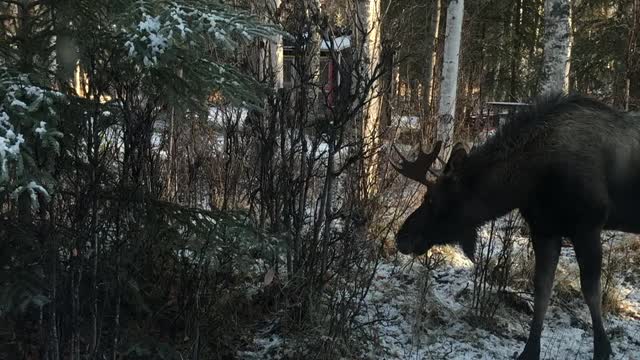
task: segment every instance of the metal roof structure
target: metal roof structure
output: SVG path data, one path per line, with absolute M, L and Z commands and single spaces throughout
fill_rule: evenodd
M 525 106 L 529 105 L 528 103 L 514 102 L 505 102 L 496 101 L 492 102 L 488 102 L 486 103 L 487 105 L 502 106 L 508 107 L 511 106 Z

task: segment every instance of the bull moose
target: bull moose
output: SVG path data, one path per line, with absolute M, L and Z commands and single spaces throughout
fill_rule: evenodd
M 518 359 L 539 359 L 543 321 L 549 302 L 563 237 L 569 238 L 573 245 L 580 270 L 581 289 L 591 314 L 594 340 L 594 359 L 608 359 L 613 352 L 603 325 L 601 309 L 601 265 L 602 259 L 601 230 L 616 230 L 640 234 L 640 120 L 586 96 L 555 93 L 540 96 L 516 114 L 484 144 L 468 152 L 459 144 L 453 147 L 449 158 L 440 173 L 430 169 L 438 156 L 442 143 L 438 142 L 430 153 L 421 152 L 415 161 L 409 161 L 396 149 L 402 160 L 399 164 L 392 163 L 401 174 L 427 186 L 427 192 L 422 203 L 403 223 L 396 236 L 396 248 L 403 254 L 423 254 L 435 244 L 459 244 L 467 257 L 473 260 L 478 227 L 517 208 L 529 227 L 535 258 L 534 293 L 534 311 L 527 342 Z M 428 178 L 428 172 L 437 176 Z

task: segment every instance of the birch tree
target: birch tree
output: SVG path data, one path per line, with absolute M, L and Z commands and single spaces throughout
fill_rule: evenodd
M 454 121 L 456 102 L 457 84 L 462 25 L 464 12 L 464 0 L 451 0 L 448 6 L 447 13 L 442 75 L 438 113 L 437 138 L 446 144 L 450 145 L 453 139 L 454 129 Z M 447 146 L 444 151 L 451 147 Z
M 430 19 L 431 19 L 426 32 L 426 55 L 424 85 L 423 84 L 424 92 L 424 102 L 425 112 L 427 115 L 431 112 L 432 90 L 434 67 L 436 60 L 436 52 L 435 52 L 439 30 L 441 4 L 441 0 L 433 0 L 428 8 Z
M 545 6 L 544 10 L 545 14 L 544 35 L 545 40 L 544 49 L 544 59 L 542 71 L 542 79 L 541 88 L 543 92 L 562 90 L 567 91 L 569 83 L 569 71 L 572 42 L 571 25 L 571 7 L 570 0 L 545 0 Z
M 640 60 L 638 56 L 638 42 L 640 22 L 640 0 L 633 0 L 631 14 L 631 25 L 629 28 L 626 53 L 626 76 L 624 88 L 624 105 L 625 111 L 629 111 L 631 80 L 635 71 L 636 73 L 640 67 Z
M 380 116 L 382 105 L 380 97 L 380 81 L 376 81 L 381 52 L 381 23 L 380 19 L 381 13 L 381 5 L 380 0 L 359 0 L 357 6 L 357 22 L 356 27 L 362 42 L 362 72 L 364 85 L 369 87 L 363 110 L 361 129 L 364 152 L 370 155 L 365 163 L 364 186 L 365 191 L 375 192 L 375 180 L 377 172 L 377 156 L 374 149 L 377 147 L 380 128 Z
M 284 64 L 283 41 L 282 35 L 278 35 L 269 41 L 270 65 L 273 76 L 274 86 L 275 89 L 279 89 L 283 88 L 284 80 L 283 66 Z M 277 19 L 278 15 L 278 10 L 281 4 L 281 0 L 271 0 L 269 5 L 270 9 L 269 9 L 273 16 L 275 23 L 278 23 Z

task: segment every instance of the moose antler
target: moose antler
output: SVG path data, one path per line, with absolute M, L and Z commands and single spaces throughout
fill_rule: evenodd
M 422 147 L 421 145 L 416 160 L 412 161 L 408 161 L 402 154 L 394 144 L 393 147 L 396 152 L 402 160 L 400 164 L 396 164 L 391 160 L 391 165 L 401 174 L 408 178 L 416 181 L 426 186 L 432 185 L 432 182 L 427 179 L 427 171 L 437 176 L 438 174 L 434 173 L 430 168 L 431 166 L 438 157 L 439 152 L 442 145 L 442 141 L 437 141 L 433 149 L 429 154 L 422 151 Z

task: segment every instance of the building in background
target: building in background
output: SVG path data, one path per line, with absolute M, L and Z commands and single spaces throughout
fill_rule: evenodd
M 332 108 L 339 93 L 338 89 L 348 83 L 341 78 L 340 67 L 349 63 L 351 56 L 351 36 L 341 36 L 326 40 L 322 40 L 320 48 L 319 71 L 318 79 L 320 83 L 319 102 L 318 100 L 319 107 Z M 294 46 L 285 41 L 284 48 L 284 66 L 283 64 L 284 88 L 287 90 L 293 90 L 300 82 L 300 74 L 299 67 L 296 60 L 296 54 Z

